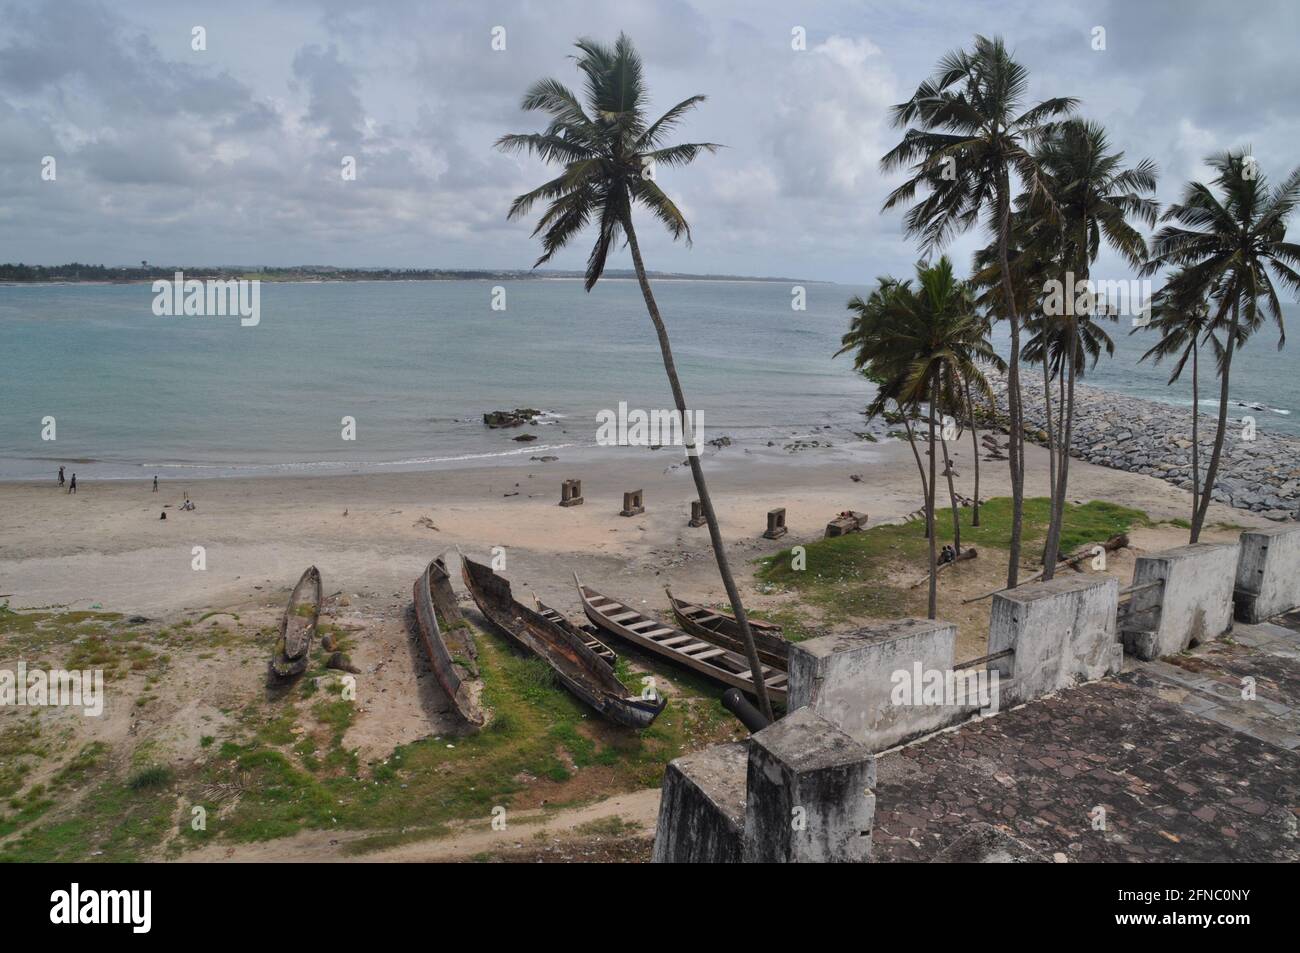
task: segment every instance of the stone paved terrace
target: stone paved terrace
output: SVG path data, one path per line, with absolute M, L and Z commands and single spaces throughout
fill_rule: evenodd
M 874 855 L 876 861 L 926 861 L 954 843 L 977 822 L 991 824 L 1045 859 L 1077 861 L 1297 861 L 1300 851 L 1300 612 L 1268 625 L 1237 625 L 1231 636 L 1169 659 L 1132 665 L 1123 675 L 1069 690 L 880 756 Z M 1099 805 L 1106 809 L 1106 831 L 1093 830 L 1092 811 Z M 1256 700 L 1242 701 L 1242 678 L 1254 677 Z

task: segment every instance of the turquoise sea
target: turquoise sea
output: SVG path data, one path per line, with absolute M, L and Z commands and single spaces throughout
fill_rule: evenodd
M 385 471 L 511 462 L 595 445 L 596 414 L 626 401 L 630 408 L 666 409 L 672 406 L 653 331 L 634 281 L 606 280 L 588 295 L 574 279 L 504 282 L 506 310 L 492 310 L 493 281 L 262 283 L 258 326 L 242 327 L 238 317 L 158 317 L 149 284 L 0 286 L 0 334 L 4 354 L 0 385 L 0 479 L 47 478 L 64 462 L 83 479 Z M 680 280 L 655 283 L 690 406 L 703 413 L 706 438 L 728 434 L 736 444 L 757 450 L 821 433 L 838 440 L 864 429 L 859 412 L 871 392 L 845 358 L 831 360 L 846 322 L 845 301 L 863 289 L 831 284 L 807 284 L 807 310 L 794 312 L 787 283 Z M 1268 405 L 1267 425 L 1300 434 L 1300 389 L 1300 375 L 1290 351 L 1276 352 L 1274 333 L 1250 345 L 1240 366 L 1233 398 Z M 1187 387 L 1165 388 L 1165 372 L 1135 363 L 1146 344 L 1116 328 L 1120 354 L 1089 375 L 1089 382 L 1140 396 L 1188 403 Z M 516 431 L 488 431 L 482 413 L 519 406 L 548 411 L 534 443 L 515 443 Z M 345 415 L 356 420 L 356 441 L 340 439 Z M 42 420 L 55 417 L 56 441 L 42 440 Z

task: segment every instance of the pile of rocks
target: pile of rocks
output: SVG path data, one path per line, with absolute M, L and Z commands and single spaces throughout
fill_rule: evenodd
M 1126 396 L 1076 383 L 1074 422 L 1071 443 L 1071 455 L 1105 467 L 1154 476 L 1191 491 L 1192 410 Z M 1276 521 L 1300 518 L 1300 439 L 1269 431 L 1268 410 L 1230 417 L 1213 498 L 1218 502 L 1249 510 Z M 1047 419 L 1040 392 L 1027 392 L 1024 413 L 1027 437 L 1046 444 Z M 1199 467 L 1202 480 L 1213 448 L 1217 413 L 1201 413 L 1199 424 Z M 1006 381 L 990 378 L 1000 414 L 1006 415 Z M 1059 443 L 1056 423 L 1057 411 L 1054 393 L 1053 434 Z

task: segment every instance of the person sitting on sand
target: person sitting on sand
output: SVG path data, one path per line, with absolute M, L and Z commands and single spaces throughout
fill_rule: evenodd
M 75 494 L 77 491 L 77 483 L 76 474 L 72 473 L 68 491 L 69 494 Z
M 940 565 L 946 564 L 954 561 L 956 557 L 956 551 L 952 546 L 945 544 L 942 548 L 938 561 Z
M 58 472 L 58 486 L 63 487 L 66 482 L 64 472 L 65 468 L 62 466 L 60 466 Z
M 167 519 L 167 515 L 164 510 L 160 515 L 160 520 L 165 520 Z

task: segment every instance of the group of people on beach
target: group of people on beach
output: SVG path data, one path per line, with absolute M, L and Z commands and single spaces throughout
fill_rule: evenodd
M 57 486 L 62 487 L 67 486 L 67 494 L 77 494 L 77 477 L 75 473 L 71 474 L 70 479 L 65 477 L 65 466 L 59 466 L 57 476 Z M 184 495 L 184 501 L 180 509 L 187 511 L 196 510 L 196 505 L 189 499 L 187 491 Z M 155 493 L 159 491 L 158 475 L 154 475 L 152 482 L 152 488 L 151 492 Z M 165 511 L 161 514 L 160 519 L 166 519 Z

